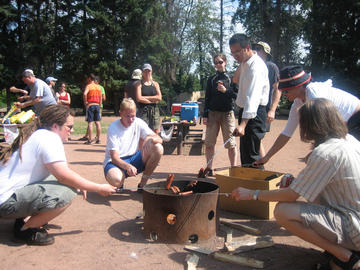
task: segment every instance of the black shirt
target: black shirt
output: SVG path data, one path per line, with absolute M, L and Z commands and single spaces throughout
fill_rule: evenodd
M 225 72 L 217 72 L 216 74 L 208 78 L 206 91 L 205 96 L 205 102 L 203 115 L 204 119 L 208 117 L 208 111 L 216 111 L 225 112 L 230 111 L 234 109 L 234 101 L 237 95 L 237 85 L 233 83 L 229 75 Z M 227 92 L 223 93 L 217 90 L 217 81 L 222 81 L 225 88 Z

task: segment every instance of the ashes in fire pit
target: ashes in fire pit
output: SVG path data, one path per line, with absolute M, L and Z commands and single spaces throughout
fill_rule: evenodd
M 180 195 L 166 189 L 166 182 L 153 183 L 145 186 L 143 190 L 144 226 L 144 231 L 151 239 L 169 243 L 193 243 L 209 239 L 216 236 L 216 225 L 217 213 L 216 213 L 219 189 L 217 185 L 203 181 L 177 181 L 172 183 L 179 188 L 181 193 L 192 191 L 192 193 Z

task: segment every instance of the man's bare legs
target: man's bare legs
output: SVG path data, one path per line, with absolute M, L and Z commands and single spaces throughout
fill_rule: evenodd
M 142 158 L 145 165 L 145 169 L 142 176 L 141 180 L 139 184 L 139 187 L 143 187 L 147 182 L 150 177 L 158 165 L 162 155 L 163 155 L 163 148 L 162 144 L 158 143 L 153 143 L 151 139 L 149 140 L 145 140 L 144 143 L 142 154 Z
M 101 129 L 101 122 L 99 121 L 95 121 L 96 129 L 96 133 L 97 143 L 101 142 L 100 141 Z
M 105 177 L 109 184 L 110 184 L 119 188 L 123 186 L 125 178 L 125 175 L 122 170 L 117 167 L 112 167 L 107 173 Z
M 46 224 L 53 219 L 58 216 L 66 210 L 71 204 L 71 203 L 68 204 L 62 207 L 51 210 L 44 212 L 39 213 L 34 215 L 30 217 L 22 228 L 22 230 L 24 230 L 30 228 L 38 228 Z
M 93 138 L 93 122 L 88 122 L 88 142 L 92 142 Z

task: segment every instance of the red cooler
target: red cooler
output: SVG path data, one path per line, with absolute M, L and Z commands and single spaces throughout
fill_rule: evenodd
M 176 114 L 176 111 L 179 115 L 181 112 L 181 103 L 173 103 L 171 109 L 171 114 L 174 115 Z

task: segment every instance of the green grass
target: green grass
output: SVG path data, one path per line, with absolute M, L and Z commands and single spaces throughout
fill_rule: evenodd
M 72 134 L 75 135 L 85 135 L 87 130 L 87 125 L 88 125 L 86 121 L 82 120 L 75 119 L 74 122 L 74 130 Z M 108 126 L 110 125 L 110 122 L 101 122 L 101 132 L 102 134 L 107 133 Z M 95 128 L 95 122 L 93 125 L 93 129 L 95 132 L 96 127 Z

